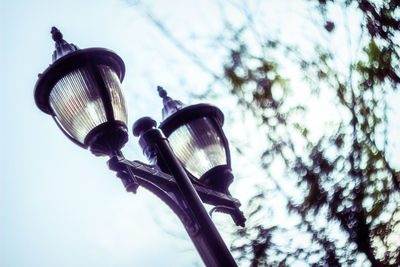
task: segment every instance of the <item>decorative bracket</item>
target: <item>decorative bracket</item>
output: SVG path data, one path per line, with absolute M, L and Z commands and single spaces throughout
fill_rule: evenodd
M 192 219 L 192 212 L 186 203 L 184 202 L 174 178 L 170 175 L 156 169 L 156 167 L 137 161 L 128 161 L 121 155 L 112 156 L 108 163 L 110 169 L 117 172 L 117 176 L 121 179 L 127 191 L 135 193 L 138 186 L 142 186 L 155 194 L 173 210 L 181 220 L 187 229 L 189 233 L 195 234 L 199 228 Z M 221 193 L 201 185 L 194 184 L 195 189 L 204 203 L 216 206 L 214 209 L 215 210 L 230 214 L 236 225 L 243 226 L 246 220 L 243 214 L 239 209 L 241 204 L 238 200 L 227 194 Z

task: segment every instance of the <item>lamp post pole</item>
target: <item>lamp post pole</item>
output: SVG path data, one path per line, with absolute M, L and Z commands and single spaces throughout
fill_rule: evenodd
M 135 134 L 140 136 L 141 142 L 156 149 L 159 155 L 166 164 L 170 172 L 175 179 L 183 198 L 189 207 L 193 221 L 198 225 L 193 229 L 189 229 L 188 233 L 204 262 L 208 266 L 227 266 L 225 267 L 237 266 L 231 254 L 203 205 L 201 200 L 193 185 L 181 164 L 175 156 L 169 144 L 167 139 L 160 130 L 155 128 L 155 122 L 149 118 L 145 118 L 134 126 L 134 130 Z

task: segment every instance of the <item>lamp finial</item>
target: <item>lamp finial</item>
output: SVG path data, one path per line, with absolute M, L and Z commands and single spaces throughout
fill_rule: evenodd
M 158 86 L 157 87 L 157 88 L 159 95 L 163 100 L 163 104 L 164 106 L 162 110 L 162 116 L 163 120 L 177 111 L 181 109 L 184 105 L 181 101 L 177 100 L 173 100 L 172 98 L 168 96 L 166 90 L 162 88 L 164 87 Z
M 52 57 L 53 62 L 68 54 L 77 50 L 78 50 L 78 47 L 65 41 L 62 34 L 59 30 L 59 29 L 53 26 L 51 29 L 52 38 L 55 42 L 55 50 Z

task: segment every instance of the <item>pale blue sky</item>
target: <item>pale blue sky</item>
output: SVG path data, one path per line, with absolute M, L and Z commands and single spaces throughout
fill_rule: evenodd
M 0 266 L 13 267 L 46 266 L 192 266 L 201 262 L 199 257 L 180 222 L 164 204 L 153 195 L 142 188 L 134 195 L 126 193 L 121 183 L 107 167 L 105 158 L 98 158 L 69 141 L 60 131 L 49 116 L 41 112 L 34 103 L 33 90 L 38 75 L 50 65 L 54 46 L 50 33 L 51 26 L 59 27 L 65 39 L 81 48 L 103 47 L 116 51 L 123 59 L 127 68 L 123 87 L 128 105 L 129 127 L 141 116 L 151 116 L 160 121 L 162 104 L 155 87 L 159 84 L 166 88 L 170 94 L 186 102 L 190 99 L 189 93 L 196 92 L 196 88 L 205 88 L 210 79 L 161 34 L 142 14 L 124 1 L 116 0 L 29 1 L 0 0 L 0 125 Z M 164 19 L 170 21 L 173 17 L 197 18 L 192 24 L 188 21 L 182 29 L 188 33 L 194 29 L 199 33 L 218 26 L 211 21 L 214 16 L 207 3 L 197 6 L 195 0 L 182 3 L 178 1 L 145 1 Z M 130 134 L 130 141 L 123 150 L 128 159 L 145 160 L 135 138 Z M 208 17 L 208 28 L 198 27 L 204 15 Z M 234 225 L 228 217 L 228 225 Z M 233 103 L 225 99 L 223 103 Z M 224 215 L 221 221 L 226 222 Z
M 38 76 L 50 63 L 54 46 L 49 30 L 54 24 L 63 32 L 66 40 L 82 48 L 93 47 L 105 47 L 116 51 L 124 60 L 127 68 L 125 90 L 138 90 L 126 93 L 129 105 L 130 125 L 141 116 L 150 115 L 160 120 L 161 114 L 161 102 L 155 93 L 155 85 L 160 82 L 172 87 L 173 79 L 167 74 L 146 74 L 152 64 L 156 65 L 161 52 L 150 48 L 158 46 L 147 41 L 156 39 L 156 31 L 141 17 L 121 1 L 98 0 L 94 1 L 21 1 L 1 0 L 1 47 L 1 110 L 0 206 L 0 266 L 11 267 L 36 266 L 189 266 L 199 259 L 179 222 L 164 205 L 152 195 L 141 188 L 136 196 L 126 193 L 121 183 L 107 167 L 105 158 L 97 158 L 66 139 L 53 122 L 51 118 L 38 110 L 33 99 L 33 89 Z M 132 138 L 124 152 L 132 159 L 143 159 L 136 138 Z M 139 95 L 141 101 L 133 102 Z M 153 82 L 145 75 L 152 75 Z M 178 238 L 167 232 L 173 232 Z
M 205 88 L 211 79 L 173 46 L 134 6 L 129 7 L 125 1 L 114 0 L 28 1 L 0 0 L 0 267 L 50 266 L 190 266 L 199 262 L 199 258 L 180 223 L 164 204 L 151 194 L 140 188 L 137 195 L 127 194 L 121 183 L 107 167 L 105 158 L 97 158 L 69 141 L 59 130 L 50 117 L 38 110 L 33 99 L 33 90 L 38 74 L 48 67 L 54 47 L 50 34 L 51 26 L 57 26 L 63 33 L 65 39 L 81 48 L 104 47 L 116 51 L 126 63 L 126 77 L 123 84 L 129 112 L 129 127 L 140 117 L 150 115 L 157 120 L 161 119 L 161 102 L 155 91 L 156 85 L 163 85 L 172 95 L 186 102 L 190 100 L 189 93 L 196 92 L 196 88 Z M 155 1 L 146 1 L 162 20 L 168 21 L 176 34 L 190 38 L 186 33 L 197 32 L 202 38 L 219 30 L 218 6 L 194 0 L 188 1 Z M 136 139 L 130 135 L 130 143 L 123 149 L 128 158 L 144 160 Z M 244 168 L 238 168 L 239 163 L 234 161 L 234 170 L 240 177 L 257 178 L 258 172 L 249 165 Z M 271 16 L 267 22 L 288 29 L 289 36 L 298 32 L 293 28 L 297 21 L 289 20 L 282 22 Z M 240 180 L 231 185 L 235 196 L 245 200 L 247 182 Z M 220 67 L 218 54 L 204 56 L 209 67 Z M 400 140 L 399 122 L 395 120 L 390 137 Z M 226 98 L 215 104 L 233 104 L 232 99 Z M 398 93 L 393 99 L 394 104 L 400 101 Z M 205 40 L 200 39 L 199 46 L 206 46 Z M 287 4 L 285 11 L 290 6 L 289 1 L 281 1 Z

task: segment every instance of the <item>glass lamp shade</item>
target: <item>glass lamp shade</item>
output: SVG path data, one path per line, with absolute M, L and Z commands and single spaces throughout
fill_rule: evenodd
M 227 140 L 222 130 L 223 116 L 222 112 L 217 108 L 213 106 L 205 104 L 200 104 L 187 107 L 180 110 L 168 117 L 160 126 L 164 133 L 168 138 L 170 145 L 176 156 L 182 163 L 185 168 L 192 178 L 199 182 L 207 185 L 221 191 L 226 191 L 233 178 L 231 171 L 229 149 Z
M 185 166 L 185 167 L 194 177 L 199 178 L 213 168 L 222 165 L 227 165 L 227 160 L 225 148 L 223 142 L 212 124 L 211 118 L 203 117 L 202 118 L 196 119 L 181 126 L 170 134 L 168 139 L 173 150 L 176 155 Z
M 99 48 L 92 48 L 77 51 L 69 54 L 57 60 L 40 76 L 35 88 L 35 99 L 38 106 L 41 110 L 53 116 L 60 129 L 75 143 L 85 148 L 89 147 L 95 155 L 106 155 L 120 149 L 127 142 L 127 116 L 125 103 L 120 86 L 124 73 L 124 65 L 121 59 L 113 52 Z

